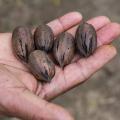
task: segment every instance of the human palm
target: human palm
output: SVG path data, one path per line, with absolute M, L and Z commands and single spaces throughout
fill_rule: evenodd
M 56 73 L 54 77 L 50 83 L 44 83 L 38 82 L 26 67 L 18 60 L 16 58 L 13 53 L 11 43 L 11 33 L 1 33 L 0 36 L 0 92 L 0 114 L 5 115 L 12 116 L 27 120 L 44 120 L 42 119 L 49 120 L 73 120 L 73 119 L 66 110 L 54 104 L 47 102 L 74 87 L 82 82 L 86 80 L 106 63 L 114 57 L 116 53 L 116 49 L 112 46 L 106 44 L 109 44 L 116 38 L 120 35 L 120 25 L 116 23 L 112 23 L 108 18 L 103 16 L 99 16 L 91 19 L 88 22 L 94 26 L 97 32 L 98 48 L 94 54 L 88 58 L 83 59 L 76 56 L 71 64 L 67 66 L 63 70 L 56 66 Z M 71 12 L 47 24 L 53 29 L 53 31 L 55 36 L 62 32 L 68 30 L 66 31 L 70 32 L 74 37 L 77 26 L 81 21 L 83 17 L 79 13 L 75 12 Z

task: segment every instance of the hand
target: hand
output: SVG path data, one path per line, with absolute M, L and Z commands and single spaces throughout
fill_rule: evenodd
M 112 23 L 107 17 L 103 16 L 99 16 L 91 19 L 87 22 L 94 26 L 97 32 L 98 39 L 98 48 L 94 54 L 88 58 L 84 59 L 79 59 L 69 65 L 65 67 L 64 71 L 63 71 L 59 68 L 56 65 L 56 74 L 51 83 L 43 84 L 37 81 L 34 77 L 29 71 L 20 61 L 15 58 L 12 51 L 11 40 L 11 33 L 1 33 L 0 36 L 0 113 L 1 115 L 5 115 L 17 117 L 22 119 L 35 120 L 73 120 L 73 119 L 66 110 L 52 103 L 48 102 L 49 101 L 59 95 L 78 85 L 86 80 L 94 73 L 98 70 L 105 64 L 113 58 L 116 54 L 116 49 L 111 45 L 106 45 L 109 44 L 116 38 L 120 35 L 120 25 L 116 23 Z M 82 17 L 79 13 L 75 12 L 71 12 L 47 24 L 52 28 L 55 36 L 60 33 L 66 30 L 72 34 L 74 37 L 77 26 L 81 21 Z

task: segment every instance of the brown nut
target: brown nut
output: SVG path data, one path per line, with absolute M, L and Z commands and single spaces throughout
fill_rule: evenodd
M 92 54 L 94 54 L 92 53 L 96 50 L 97 46 L 97 37 L 96 32 L 93 26 L 87 23 L 83 23 L 83 24 L 79 26 L 76 32 L 75 38 L 76 40 L 76 46 L 80 55 L 80 56 L 84 57 L 88 57 Z
M 52 29 L 47 25 L 40 25 L 40 26 L 36 28 L 34 35 L 34 38 L 36 49 L 42 50 L 46 52 L 52 51 L 51 50 L 53 46 L 54 39 L 54 35 Z
M 75 43 L 73 36 L 70 34 L 66 32 L 61 34 L 56 38 L 56 39 L 54 43 L 53 52 L 55 58 L 58 63 L 59 63 L 60 67 L 62 67 L 62 68 L 66 65 L 70 63 L 74 56 L 75 52 L 75 45 L 74 41 Z
M 31 54 L 30 54 L 28 62 L 29 66 L 29 67 L 31 71 L 36 78 L 36 79 L 47 82 L 50 82 L 53 77 L 54 77 L 55 73 L 55 66 L 53 62 L 52 61 L 44 51 L 38 50 L 33 51 Z
M 12 37 L 12 43 L 13 51 L 18 58 L 23 61 L 26 62 L 28 61 L 28 57 L 30 53 L 31 52 L 35 49 L 33 37 L 31 32 L 29 28 L 24 26 L 18 26 L 20 27 L 16 27 L 13 32 Z

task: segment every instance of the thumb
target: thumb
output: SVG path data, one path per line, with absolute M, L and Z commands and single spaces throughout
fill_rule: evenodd
M 16 117 L 27 120 L 73 120 L 73 119 L 67 111 L 60 107 L 54 104 L 50 103 L 49 103 L 38 97 L 29 91 L 30 90 L 25 89 L 21 94 L 16 96 L 15 98 L 14 96 L 14 103 L 12 104 L 11 105 L 12 110 L 13 108 L 12 112 L 12 116 L 13 114 L 15 118 Z

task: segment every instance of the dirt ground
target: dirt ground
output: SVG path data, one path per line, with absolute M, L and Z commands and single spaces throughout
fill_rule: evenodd
M 87 82 L 68 92 L 53 101 L 54 102 L 63 106 L 71 112 L 76 119 L 77 120 L 120 120 L 120 78 L 119 74 L 120 70 L 120 53 L 119 52 L 118 54 L 118 55 L 108 64 L 102 69 L 91 77 Z M 86 20 L 92 17 L 100 15 L 105 15 L 109 17 L 112 21 L 120 22 L 120 0 L 30 0 L 0 0 L 0 32 L 5 32 L 12 31 L 15 26 L 23 24 L 28 25 L 35 26 L 41 23 L 45 23 L 55 18 L 64 14 L 65 13 L 72 11 L 77 11 L 81 12 Z M 120 45 L 120 40 L 116 40 L 114 43 L 118 50 L 120 52 Z M 3 120 L 12 120 L 14 119 L 7 118 L 3 118 Z

